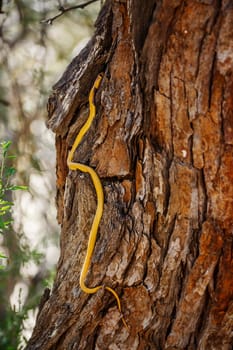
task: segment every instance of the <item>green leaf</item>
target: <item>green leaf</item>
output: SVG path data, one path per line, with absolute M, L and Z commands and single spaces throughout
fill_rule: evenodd
M 0 143 L 0 145 L 4 151 L 7 151 L 10 146 L 12 142 L 10 141 L 4 141 Z
M 12 190 L 28 190 L 28 187 L 26 186 L 18 185 L 20 186 L 16 185 L 12 185 L 14 186 L 11 186 L 7 189 Z
M 8 228 L 11 223 L 12 223 L 13 219 L 7 220 L 7 221 L 2 219 L 1 215 L 0 218 L 0 230 L 3 230 Z
M 7 206 L 0 207 L 0 211 L 2 211 L 6 212 L 10 210 L 12 206 L 11 205 L 7 205 Z
M 14 203 L 6 200 L 4 200 L 0 198 L 0 205 L 11 205 L 12 207 L 13 204 Z
M 11 177 L 11 176 L 15 175 L 16 171 L 17 170 L 13 167 L 8 167 L 10 168 L 6 168 L 5 173 L 5 174 L 7 177 Z

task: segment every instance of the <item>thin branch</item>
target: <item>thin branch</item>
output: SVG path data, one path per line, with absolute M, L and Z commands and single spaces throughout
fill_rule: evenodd
M 3 0 L 0 0 L 0 14 L 4 14 L 5 13 L 2 9 L 3 4 Z
M 59 6 L 58 10 L 61 12 L 59 13 L 53 17 L 46 19 L 42 20 L 41 23 L 44 23 L 52 25 L 54 20 L 55 20 L 60 17 L 65 13 L 69 11 L 71 11 L 77 9 L 82 9 L 89 5 L 90 4 L 100 0 L 90 0 L 86 2 L 79 5 L 68 7 L 66 8 L 62 6 Z

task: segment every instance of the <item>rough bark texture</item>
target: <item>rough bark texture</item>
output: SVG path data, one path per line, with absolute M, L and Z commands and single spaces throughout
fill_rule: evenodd
M 233 338 L 233 262 L 232 257 L 233 195 L 233 8 L 231 0 L 182 1 L 178 0 L 137 0 L 113 1 L 107 0 L 97 21 L 95 35 L 83 52 L 70 64 L 60 81 L 56 84 L 49 102 L 49 116 L 48 125 L 56 134 L 57 160 L 58 217 L 62 227 L 61 238 L 61 252 L 54 288 L 42 301 L 34 333 L 26 349 L 63 349 L 98 350 L 174 349 L 231 350 Z M 91 297 L 80 291 L 78 282 L 88 237 L 96 206 L 95 192 L 89 177 L 78 172 L 68 172 L 66 161 L 68 152 L 78 131 L 88 115 L 88 93 L 97 75 L 102 70 L 105 75 L 96 96 L 97 116 L 88 134 L 76 153 L 75 159 L 94 167 L 102 180 L 105 196 L 104 213 L 87 283 L 91 286 L 103 284 L 113 287 L 121 297 L 123 312 L 130 329 L 124 328 L 115 301 L 109 292 L 101 290 Z

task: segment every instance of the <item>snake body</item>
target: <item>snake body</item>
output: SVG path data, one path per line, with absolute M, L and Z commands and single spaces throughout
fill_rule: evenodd
M 82 291 L 88 294 L 93 294 L 102 288 L 103 288 L 112 293 L 115 298 L 117 302 L 118 308 L 121 314 L 121 303 L 118 294 L 111 288 L 107 286 L 102 285 L 94 287 L 88 287 L 85 285 L 85 281 L 91 262 L 91 260 L 95 246 L 99 224 L 103 213 L 104 200 L 104 196 L 103 189 L 100 179 L 94 169 L 86 165 L 72 161 L 75 152 L 80 143 L 92 124 L 96 114 L 96 107 L 94 102 L 95 92 L 99 88 L 103 75 L 99 74 L 97 77 L 89 94 L 89 115 L 86 122 L 85 122 L 77 136 L 68 155 L 67 162 L 68 168 L 71 170 L 78 170 L 85 173 L 89 174 L 93 183 L 96 192 L 97 200 L 97 206 L 90 232 L 89 237 L 86 254 L 80 275 L 80 287 Z M 122 320 L 125 326 L 128 328 L 124 319 L 122 315 Z

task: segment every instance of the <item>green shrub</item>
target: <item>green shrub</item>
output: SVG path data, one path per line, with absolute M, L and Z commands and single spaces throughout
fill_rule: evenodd
M 28 295 L 23 305 L 22 301 L 21 292 L 18 297 L 18 308 L 12 307 L 9 299 L 16 283 L 22 280 L 20 273 L 21 266 L 32 261 L 39 264 L 42 256 L 35 250 L 31 250 L 29 244 L 25 243 L 25 236 L 22 234 L 16 234 L 13 229 L 12 225 L 13 221 L 12 214 L 12 209 L 14 204 L 12 199 L 14 191 L 21 190 L 27 190 L 27 186 L 17 186 L 13 184 L 13 181 L 16 170 L 12 165 L 15 157 L 9 154 L 9 149 L 11 145 L 11 141 L 5 141 L 0 143 L 0 234 L 2 237 L 3 245 L 9 253 L 4 254 L 0 252 L 0 337 L 0 350 L 12 350 L 21 349 L 22 338 L 23 322 L 27 317 L 28 311 L 35 308 L 38 304 L 39 295 L 41 291 L 34 290 L 33 282 L 29 287 Z

